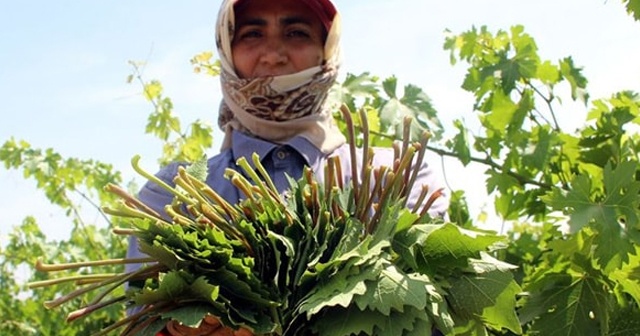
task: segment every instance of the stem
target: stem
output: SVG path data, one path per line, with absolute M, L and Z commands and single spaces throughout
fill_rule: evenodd
M 203 185 L 199 190 L 206 196 L 216 203 L 216 205 L 222 209 L 229 218 L 233 219 L 237 218 L 242 214 L 216 192 L 212 188 L 207 185 Z
M 144 170 L 140 165 L 140 155 L 136 155 L 132 158 L 131 162 L 133 169 L 139 174 L 148 180 L 155 183 L 159 186 L 168 191 L 172 194 L 177 197 L 186 204 L 192 204 L 194 201 L 188 198 L 175 188 L 172 187 L 164 181 L 160 179 L 156 176 Z
M 134 205 L 138 209 L 143 211 L 154 217 L 158 218 L 162 218 L 162 216 L 142 202 L 137 198 L 130 194 L 123 188 L 115 184 L 110 183 L 105 186 L 105 191 L 112 193 L 116 195 L 127 202 Z
M 155 217 L 144 211 L 132 207 L 123 201 L 117 203 L 118 208 L 108 207 L 103 207 L 102 210 L 105 213 L 113 216 L 152 220 L 154 222 L 158 221 L 166 223 L 162 217 Z
M 118 274 L 94 274 L 86 275 L 82 275 L 72 276 L 54 279 L 32 282 L 27 285 L 29 289 L 41 288 L 68 282 L 72 282 L 89 281 L 87 283 L 93 283 L 110 279 Z
M 369 165 L 369 159 L 373 154 L 373 150 L 370 151 L 369 142 L 369 128 L 368 119 L 364 109 L 360 109 L 360 119 L 364 136 L 363 138 L 362 155 L 362 168 L 364 172 L 365 165 Z M 367 188 L 364 190 L 368 190 L 368 185 Z
M 115 227 L 117 228 L 112 229 L 112 232 L 117 235 L 134 235 L 139 231 L 135 229 L 125 228 L 119 227 Z
M 432 193 L 427 202 L 423 208 L 420 214 L 420 218 L 424 217 L 428 212 L 428 211 L 436 200 L 443 195 L 444 190 L 441 188 Z
M 262 181 L 264 181 L 267 185 L 269 190 L 271 190 L 272 194 L 278 195 L 278 191 L 274 183 L 269 174 L 265 169 L 263 165 L 262 165 L 258 154 L 254 152 L 252 156 L 252 160 L 254 164 L 254 165 L 262 177 Z
M 59 306 L 75 298 L 84 294 L 92 291 L 99 288 L 115 283 L 121 284 L 129 280 L 137 275 L 146 273 L 152 270 L 160 270 L 165 268 L 165 266 L 161 264 L 154 264 L 129 273 L 124 273 L 105 280 L 105 281 L 87 286 L 74 291 L 68 294 L 58 298 L 52 301 L 48 301 L 44 303 L 46 308 L 51 309 Z
M 62 271 L 65 270 L 76 269 L 84 267 L 105 266 L 120 265 L 124 264 L 137 263 L 142 263 L 151 262 L 155 260 L 151 258 L 133 258 L 129 259 L 125 258 L 120 258 L 118 259 L 114 259 L 94 261 L 80 262 L 73 263 L 51 264 L 44 264 L 41 259 L 38 259 L 35 266 L 36 270 L 44 272 Z
M 471 156 L 469 159 L 472 162 L 488 165 L 490 167 L 506 174 L 514 178 L 519 181 L 523 185 L 529 184 L 537 186 L 546 189 L 550 189 L 554 186 L 549 184 L 530 179 L 511 171 L 506 171 L 498 164 L 488 159 Z M 433 146 L 426 146 L 426 149 L 432 152 L 437 154 L 442 157 L 446 157 L 459 158 L 459 156 L 454 152 L 447 151 Z M 394 137 L 388 134 L 380 133 L 382 132 L 371 131 L 371 133 L 384 138 L 390 139 L 394 139 Z
M 529 86 L 536 94 L 544 100 L 547 105 L 547 106 L 552 117 L 554 126 L 554 130 L 559 132 L 561 129 L 558 121 L 552 104 L 553 100 L 553 95 L 551 92 L 551 97 L 546 96 L 536 87 L 527 79 L 525 79 L 525 84 Z
M 365 208 L 368 210 L 373 208 L 374 195 L 377 195 L 379 200 L 382 195 L 382 188 L 384 177 L 388 174 L 389 167 L 385 166 L 381 166 L 373 171 L 375 183 L 373 189 L 371 192 L 371 196 Z
M 174 183 L 178 186 L 185 190 L 189 195 L 198 201 L 193 201 L 188 205 L 194 205 L 198 202 L 202 203 L 206 203 L 205 199 L 199 192 L 192 182 L 192 180 L 197 180 L 189 175 L 184 167 L 178 167 L 178 176 L 174 179 Z
M 129 323 L 132 323 L 137 321 L 142 317 L 150 315 L 154 312 L 159 311 L 173 304 L 172 302 L 168 302 L 160 304 L 153 306 L 149 306 L 139 312 L 117 322 L 111 325 L 97 333 L 92 336 L 104 336 L 108 335 L 113 331 Z M 129 335 L 133 336 L 140 330 L 133 328 L 136 332 L 131 333 L 132 330 L 126 331 L 122 335 Z M 155 318 L 154 316 L 149 318 Z
M 89 306 L 80 309 L 72 312 L 67 316 L 66 322 L 72 322 L 80 318 L 82 318 L 100 309 L 108 306 L 112 304 L 120 302 L 126 300 L 127 296 L 119 296 L 121 297 L 114 298 L 110 300 Z
M 347 128 L 348 139 L 350 151 L 351 159 L 352 183 L 353 187 L 354 197 L 355 204 L 359 204 L 360 196 L 360 192 L 359 187 L 357 165 L 356 155 L 355 132 L 354 125 L 350 110 L 347 106 L 343 104 L 340 109 L 343 115 Z
M 468 158 L 473 162 L 484 164 L 496 170 L 504 173 L 516 179 L 520 184 L 524 185 L 528 184 L 537 186 L 541 188 L 548 189 L 553 188 L 553 185 L 541 182 L 527 178 L 514 172 L 505 170 L 502 166 L 498 164 L 487 158 L 472 157 Z M 445 156 L 457 158 L 458 157 L 455 153 L 446 151 L 432 146 L 428 146 L 427 149 L 441 156 Z
M 251 179 L 253 181 L 263 197 L 263 200 L 268 202 L 270 206 L 276 207 L 281 206 L 285 206 L 282 200 L 278 197 L 273 197 L 272 193 L 270 193 L 265 183 L 255 171 L 250 167 L 248 160 L 244 157 L 242 157 L 237 160 L 236 164 L 240 166 Z
M 418 156 L 415 162 L 416 167 L 413 171 L 405 189 L 405 190 L 409 191 L 413 190 L 414 185 L 417 178 L 421 171 L 420 168 L 425 156 L 428 142 L 431 136 L 429 132 L 426 131 L 421 134 L 420 143 L 416 146 L 419 146 L 418 151 Z M 404 201 L 404 206 L 406 206 L 408 200 L 408 196 Z M 421 200 L 416 204 L 419 204 L 423 201 Z

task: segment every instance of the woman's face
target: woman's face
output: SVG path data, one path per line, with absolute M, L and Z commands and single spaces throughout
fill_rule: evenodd
M 233 62 L 238 76 L 242 78 L 251 78 L 291 74 L 321 64 L 323 60 L 323 28 L 321 22 L 311 10 L 303 3 L 297 0 L 246 0 L 236 7 L 236 25 L 232 45 Z

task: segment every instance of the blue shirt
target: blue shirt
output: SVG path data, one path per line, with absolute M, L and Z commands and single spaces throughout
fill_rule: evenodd
M 350 150 L 348 144 L 343 145 L 329 154 L 324 154 L 302 136 L 295 137 L 283 144 L 276 144 L 249 136 L 240 132 L 233 132 L 232 137 L 232 146 L 209 159 L 208 164 L 208 176 L 206 181 L 219 195 L 232 204 L 236 203 L 240 200 L 241 194 L 224 175 L 226 169 L 230 168 L 240 172 L 243 170 L 235 164 L 240 157 L 246 157 L 252 166 L 252 153 L 257 153 L 261 159 L 262 164 L 271 177 L 278 190 L 282 192 L 290 187 L 286 175 L 297 179 L 301 177 L 305 166 L 311 167 L 320 182 L 323 178 L 325 164 L 330 156 L 339 156 L 345 183 L 351 180 Z M 159 213 L 164 213 L 164 206 L 172 202 L 173 196 L 155 183 L 147 182 L 139 192 L 139 199 Z M 444 185 L 426 162 L 421 162 L 421 169 L 407 203 L 410 208 L 415 204 L 421 191 L 420 185 L 428 185 L 430 193 L 445 187 Z M 393 150 L 389 148 L 375 148 L 373 159 L 373 166 L 393 166 Z M 173 163 L 161 169 L 156 176 L 173 186 L 172 181 L 177 174 L 180 163 Z M 433 216 L 443 216 L 448 208 L 449 201 L 446 195 L 437 199 L 428 212 Z M 138 249 L 138 241 L 131 238 L 127 255 L 130 259 L 144 256 Z M 139 265 L 127 264 L 127 272 L 136 269 Z M 362 156 L 360 151 L 357 156 Z

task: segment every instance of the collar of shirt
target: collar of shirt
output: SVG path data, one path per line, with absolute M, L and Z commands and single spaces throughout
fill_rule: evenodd
M 262 161 L 273 149 L 286 145 L 290 146 L 304 158 L 309 167 L 316 167 L 320 161 L 323 155 L 321 151 L 305 138 L 301 136 L 296 136 L 285 142 L 278 144 L 263 140 L 234 130 L 232 134 L 232 152 L 234 161 L 236 161 L 241 157 L 246 157 L 251 167 L 255 169 L 252 159 L 253 153 L 257 153 Z

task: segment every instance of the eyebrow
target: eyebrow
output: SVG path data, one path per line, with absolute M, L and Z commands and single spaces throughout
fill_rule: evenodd
M 295 24 L 304 24 L 311 25 L 311 21 L 308 19 L 301 16 L 291 16 L 280 19 L 280 25 L 285 26 Z M 255 17 L 257 18 L 250 18 L 239 23 L 237 28 L 239 29 L 246 26 L 267 26 L 267 20 L 261 18 Z

